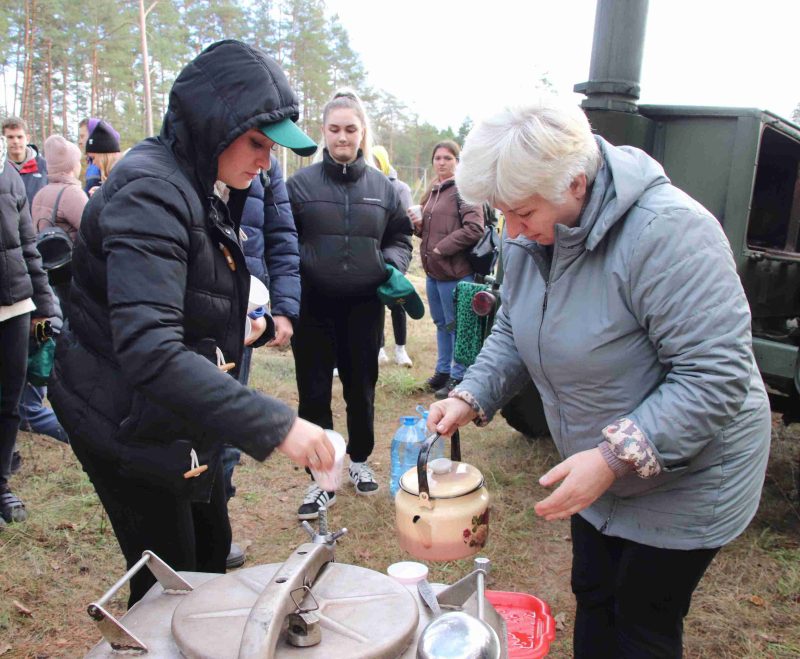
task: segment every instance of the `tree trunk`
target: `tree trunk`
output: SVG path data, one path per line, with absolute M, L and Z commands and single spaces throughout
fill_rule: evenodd
M 66 138 L 68 138 L 68 69 L 67 57 L 65 56 L 63 61 L 62 78 L 62 135 Z
M 97 80 L 98 76 L 97 65 L 97 42 L 95 41 L 92 47 L 92 55 L 91 82 L 90 105 L 90 116 L 97 116 L 96 112 L 97 104 Z
M 47 132 L 46 136 L 52 135 L 54 131 L 53 122 L 53 104 L 52 81 L 52 40 L 48 38 L 47 43 L 47 96 L 48 100 L 47 117 Z

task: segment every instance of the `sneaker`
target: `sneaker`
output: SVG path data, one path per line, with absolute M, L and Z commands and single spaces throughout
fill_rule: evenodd
M 426 380 L 427 385 L 431 391 L 436 391 L 447 384 L 450 378 L 449 373 L 434 372 L 434 375 Z
M 10 472 L 12 475 L 18 473 L 21 467 L 23 460 L 21 455 L 19 451 L 13 451 L 10 467 Z
M 355 488 L 357 494 L 367 496 L 375 494 L 379 490 L 379 486 L 375 479 L 373 471 L 365 461 L 360 463 L 351 463 L 349 470 L 349 477 Z
M 321 507 L 330 508 L 336 501 L 336 497 L 335 492 L 327 492 L 318 487 L 317 483 L 312 483 L 307 489 L 302 505 L 298 509 L 298 519 L 303 520 L 313 520 L 319 518 L 319 510 Z
M 388 355 L 386 353 L 384 348 L 382 347 L 379 352 L 378 359 L 378 364 L 380 365 L 387 364 L 389 361 Z
M 404 345 L 397 345 L 395 348 L 395 360 L 396 364 L 409 368 L 413 367 L 413 362 L 408 354 Z
M 226 570 L 234 569 L 242 566 L 245 562 L 245 554 L 241 547 L 237 544 L 232 542 L 229 553 L 226 560 Z
M 452 390 L 461 383 L 462 379 L 449 378 L 446 384 L 436 391 L 434 395 L 437 400 L 441 400 L 447 398 Z
M 6 523 L 19 522 L 24 522 L 27 518 L 27 512 L 23 502 L 15 495 L 11 491 L 7 489 L 0 494 L 0 514 Z

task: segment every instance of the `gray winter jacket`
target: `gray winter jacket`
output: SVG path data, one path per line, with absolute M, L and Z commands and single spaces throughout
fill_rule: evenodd
M 612 146 L 598 137 L 604 162 L 577 227 L 558 225 L 551 260 L 543 247 L 522 237 L 505 241 L 502 306 L 490 337 L 459 388 L 472 394 L 489 418 L 531 377 L 540 392 L 552 436 L 563 458 L 596 447 L 603 439 L 602 429 L 624 417 L 633 421 L 654 449 L 662 473 L 645 479 L 632 472 L 616 481 L 604 495 L 580 514 L 603 533 L 662 548 L 687 549 L 720 547 L 741 533 L 757 510 L 769 448 L 771 424 L 768 400 L 752 351 L 749 307 L 735 269 L 730 247 L 720 225 L 702 206 L 670 184 L 660 165 L 638 149 Z

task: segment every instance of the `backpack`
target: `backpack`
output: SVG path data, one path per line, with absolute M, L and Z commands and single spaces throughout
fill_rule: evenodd
M 57 211 L 62 196 L 66 188 L 66 185 L 58 193 L 50 218 L 41 218 L 36 222 L 37 236 L 37 247 L 42 259 L 43 268 L 48 272 L 62 268 L 71 263 L 73 243 L 68 233 L 61 227 L 56 225 Z M 40 224 L 44 221 L 49 225 L 44 230 L 40 230 Z
M 499 240 L 495 226 L 497 221 L 494 209 L 489 203 L 484 203 L 482 208 L 484 221 L 484 233 L 478 241 L 467 254 L 467 259 L 474 272 L 479 275 L 486 276 L 493 272 L 499 253 Z

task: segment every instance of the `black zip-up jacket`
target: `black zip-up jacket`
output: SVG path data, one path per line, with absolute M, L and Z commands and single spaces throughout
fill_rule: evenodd
M 0 307 L 4 307 L 32 297 L 36 310 L 33 316 L 44 317 L 54 317 L 60 315 L 56 308 L 46 274 L 42 267 L 41 258 L 36 248 L 36 238 L 30 213 L 24 184 L 17 171 L 3 159 L 0 163 Z
M 343 165 L 333 160 L 325 148 L 322 161 L 298 171 L 287 183 L 300 243 L 301 274 L 303 286 L 333 297 L 372 295 L 387 278 L 385 267 L 387 262 L 402 272 L 406 271 L 410 260 L 412 227 L 399 198 L 390 181 L 382 173 L 366 164 L 360 152 L 354 163 Z
M 232 191 L 227 207 L 213 193 L 219 155 L 232 141 L 251 128 L 287 117 L 298 118 L 297 101 L 280 69 L 263 52 L 236 41 L 223 41 L 210 46 L 182 71 L 174 85 L 160 135 L 140 142 L 121 160 L 85 208 L 73 255 L 71 333 L 57 346 L 56 382 L 51 391 L 54 407 L 68 432 L 103 457 L 117 460 L 122 473 L 181 490 L 180 474 L 189 469 L 187 442 L 213 464 L 223 442 L 234 444 L 261 461 L 284 439 L 296 415 L 286 404 L 238 384 L 236 377 L 241 359 L 250 278 L 239 241 L 239 218 L 247 191 Z M 192 498 L 208 498 L 211 482 L 203 476 L 192 480 Z M 217 349 L 237 367 L 227 374 L 217 367 Z

